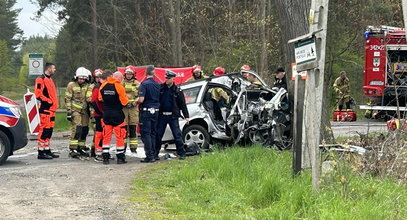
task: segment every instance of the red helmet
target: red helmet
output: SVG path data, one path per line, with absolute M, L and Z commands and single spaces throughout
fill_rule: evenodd
M 192 72 L 198 71 L 201 72 L 202 70 L 201 66 L 197 65 L 194 65 L 192 68 Z
M 213 75 L 217 76 L 221 76 L 221 75 L 225 74 L 225 69 L 222 67 L 220 66 L 214 69 L 216 70 L 213 71 Z
M 250 70 L 250 66 L 245 64 L 246 65 L 244 65 L 239 69 L 242 70 Z
M 100 77 L 102 75 L 103 71 L 102 69 L 96 69 L 95 71 L 94 69 L 93 76 L 96 77 Z
M 132 73 L 134 78 L 135 76 L 135 72 L 136 74 L 135 67 L 131 65 L 130 65 L 126 67 L 125 66 L 125 70 L 123 75 L 125 75 L 127 73 Z

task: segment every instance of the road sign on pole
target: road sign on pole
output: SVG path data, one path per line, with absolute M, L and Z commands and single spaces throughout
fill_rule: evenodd
M 295 48 L 295 60 L 297 64 L 297 71 L 301 71 L 314 68 L 317 67 L 317 53 L 315 41 L 315 36 L 311 36 L 313 37 L 295 42 L 294 46 Z
M 38 76 L 42 75 L 43 71 L 43 54 L 29 54 L 29 76 L 34 78 Z

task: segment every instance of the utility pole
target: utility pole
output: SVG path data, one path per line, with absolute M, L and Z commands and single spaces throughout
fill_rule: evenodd
M 328 8 L 329 0 L 312 0 L 311 5 L 311 17 L 313 13 L 315 17 L 314 19 L 310 18 L 310 32 L 316 32 L 315 35 L 317 54 L 317 67 L 311 70 L 306 81 L 304 111 L 304 118 L 303 129 L 305 133 L 303 140 L 309 153 L 311 161 L 312 177 L 312 183 L 315 190 L 319 192 L 320 162 L 320 154 L 319 150 L 320 138 L 320 131 L 322 116 L 322 107 L 323 92 L 325 68 L 325 58 L 326 40 L 327 30 Z
M 295 54 L 298 72 L 308 70 L 307 78 L 305 85 L 304 101 L 301 104 L 301 97 L 296 90 L 297 99 L 294 106 L 301 110 L 302 104 L 303 114 L 303 119 L 301 123 L 297 121 L 302 119 L 299 110 L 294 117 L 295 122 L 295 138 L 294 143 L 295 150 L 302 150 L 302 156 L 303 166 L 309 164 L 312 170 L 312 183 L 315 191 L 319 191 L 320 163 L 320 154 L 319 150 L 320 138 L 320 130 L 322 118 L 322 107 L 325 66 L 325 57 L 328 11 L 329 0 L 312 0 L 309 18 L 310 27 L 309 29 L 310 33 L 289 41 L 289 43 L 295 43 Z M 297 135 L 301 135 L 301 144 L 298 144 Z M 294 160 L 298 160 L 299 152 L 296 152 Z M 302 131 L 297 127 L 302 123 Z M 298 166 L 298 162 L 292 163 Z M 306 161 L 309 157 L 310 161 Z M 297 86 L 299 87 L 296 81 Z

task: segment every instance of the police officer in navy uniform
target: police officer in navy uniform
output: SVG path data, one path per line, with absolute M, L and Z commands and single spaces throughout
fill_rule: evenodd
M 146 81 L 142 82 L 139 88 L 139 98 L 138 103 L 140 103 L 140 114 L 141 134 L 141 138 L 144 144 L 144 149 L 146 154 L 146 158 L 140 161 L 143 163 L 148 163 L 155 162 L 155 148 L 158 113 L 160 106 L 159 97 L 160 99 L 160 84 L 154 81 L 154 75 L 155 73 L 153 65 L 146 68 Z
M 161 141 L 165 131 L 167 123 L 170 127 L 175 140 L 176 148 L 177 153 L 180 159 L 185 159 L 185 153 L 184 144 L 179 124 L 179 117 L 182 117 L 179 111 L 182 111 L 182 114 L 186 121 L 189 122 L 189 115 L 185 100 L 184 94 L 180 88 L 174 84 L 174 80 L 176 76 L 175 72 L 167 71 L 166 74 L 166 79 L 165 83 L 161 84 L 160 93 L 160 109 L 158 121 L 157 132 L 157 136 L 155 154 L 155 160 L 159 159 L 158 155 L 161 148 Z

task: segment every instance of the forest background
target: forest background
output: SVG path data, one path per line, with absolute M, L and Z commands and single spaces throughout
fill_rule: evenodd
M 270 0 L 197 0 L 193 1 L 181 0 L 91 0 L 87 1 L 75 0 L 30 0 L 39 5 L 39 9 L 37 16 L 41 16 L 45 9 L 52 9 L 64 23 L 56 37 L 40 36 L 32 36 L 27 39 L 23 37 L 23 31 L 17 26 L 17 19 L 20 9 L 13 8 L 17 0 L 0 0 L 0 78 L 0 94 L 16 99 L 22 96 L 25 91 L 25 85 L 32 86 L 34 81 L 28 78 L 28 53 L 44 53 L 46 61 L 57 63 L 57 73 L 54 79 L 58 88 L 63 88 L 72 78 L 77 67 L 83 66 L 92 70 L 96 68 L 111 69 L 128 65 L 183 66 L 202 65 L 205 74 L 210 75 L 215 67 L 222 66 L 229 72 L 239 71 L 240 66 L 247 63 L 269 83 L 273 83 L 273 71 L 279 66 L 284 66 L 290 79 L 290 61 L 284 51 L 284 46 L 289 39 L 285 39 L 282 33 L 290 21 L 278 12 L 286 10 L 280 7 L 295 7 L 301 0 L 293 0 L 282 3 Z M 345 69 L 351 82 L 351 94 L 358 104 L 364 103 L 362 88 L 363 84 L 364 54 L 364 31 L 368 25 L 377 25 L 402 26 L 401 0 L 369 0 L 365 1 L 345 0 L 331 0 L 329 8 L 326 76 L 330 86 L 341 71 Z M 335 104 L 332 90 L 325 94 L 331 109 Z

